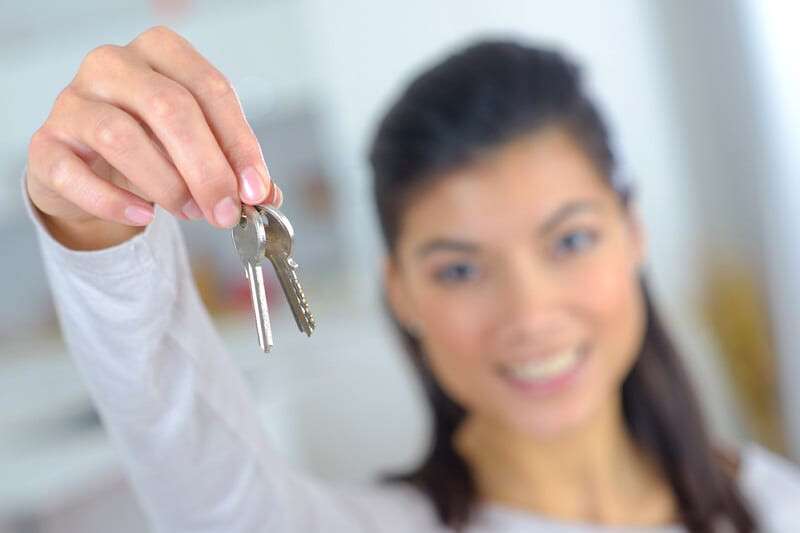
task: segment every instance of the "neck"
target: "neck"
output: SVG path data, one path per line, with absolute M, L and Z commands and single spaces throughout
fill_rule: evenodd
M 589 424 L 557 438 L 545 440 L 535 438 L 506 425 L 478 416 L 468 416 L 456 434 L 454 444 L 470 466 L 478 489 L 479 499 L 533 512 L 564 520 L 629 525 L 649 525 L 671 522 L 676 514 L 672 495 L 657 466 L 635 443 L 625 427 L 620 400 L 616 399 L 595 416 Z

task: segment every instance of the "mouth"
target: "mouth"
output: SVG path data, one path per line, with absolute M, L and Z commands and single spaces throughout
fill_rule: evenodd
M 519 363 L 508 363 L 501 365 L 498 371 L 504 381 L 518 391 L 529 394 L 538 395 L 552 394 L 560 391 L 570 386 L 577 378 L 585 365 L 589 351 L 588 343 L 584 343 L 577 346 L 569 348 L 549 356 L 533 358 Z

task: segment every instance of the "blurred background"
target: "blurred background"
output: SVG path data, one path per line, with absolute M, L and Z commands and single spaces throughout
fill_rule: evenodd
M 649 269 L 656 297 L 692 371 L 714 431 L 723 442 L 754 440 L 794 460 L 800 459 L 800 341 L 795 334 L 800 314 L 800 109 L 800 80 L 793 53 L 800 45 L 793 21 L 800 20 L 797 3 L 759 0 L 493 1 L 330 2 L 321 0 L 77 0 L 65 2 L 1 0 L 0 11 L 0 397 L 0 532 L 46 532 L 147 531 L 144 519 L 61 339 L 32 227 L 23 210 L 20 185 L 29 138 L 47 116 L 57 93 L 71 80 L 86 53 L 102 43 L 125 44 L 152 25 L 165 24 L 182 34 L 232 81 L 262 145 L 271 173 L 286 193 L 283 209 L 295 226 L 295 255 L 318 329 L 310 339 L 298 334 L 273 277 L 268 286 L 276 347 L 268 357 L 258 351 L 248 292 L 229 234 L 201 223 L 182 223 L 200 293 L 256 396 L 265 428 L 288 460 L 326 479 L 367 480 L 377 472 L 412 466 L 425 449 L 428 418 L 415 380 L 383 316 L 379 293 L 381 248 L 371 199 L 365 151 L 379 116 L 407 79 L 457 46 L 485 36 L 507 36 L 558 47 L 580 61 L 639 192 L 640 209 L 649 233 Z

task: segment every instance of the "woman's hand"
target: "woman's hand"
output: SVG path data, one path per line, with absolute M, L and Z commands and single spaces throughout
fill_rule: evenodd
M 153 202 L 181 218 L 205 219 L 219 228 L 229 228 L 239 221 L 241 202 L 281 204 L 282 193 L 271 181 L 257 140 L 247 121 L 231 83 L 183 38 L 169 29 L 159 26 L 145 31 L 126 46 L 102 45 L 86 55 L 73 80 L 60 92 L 46 121 L 33 135 L 29 143 L 27 184 L 28 194 L 54 237 L 66 246 L 77 249 L 98 249 L 122 242 L 143 229 L 153 216 Z

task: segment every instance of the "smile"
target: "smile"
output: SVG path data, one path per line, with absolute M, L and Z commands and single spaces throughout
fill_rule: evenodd
M 583 344 L 578 346 L 544 358 L 534 358 L 523 363 L 513 364 L 505 364 L 501 369 L 501 373 L 505 380 L 517 388 L 526 392 L 539 393 L 550 393 L 555 392 L 569 385 L 580 371 L 587 356 L 588 345 Z

